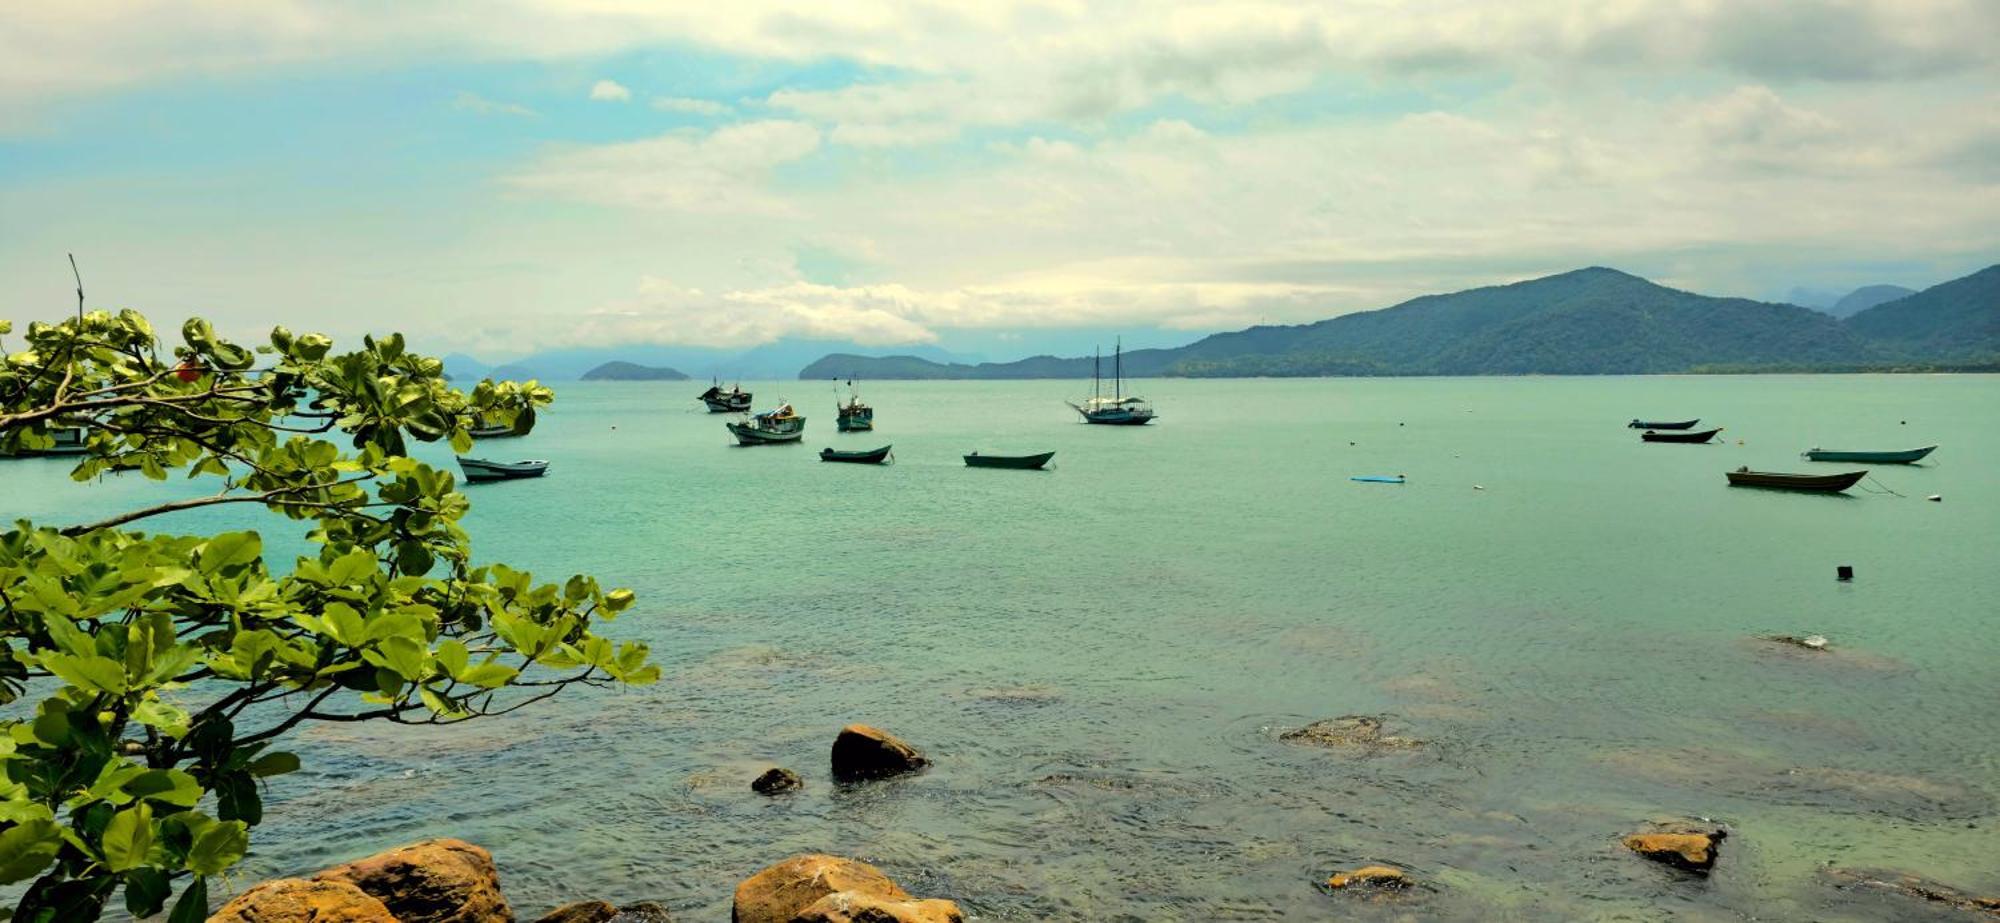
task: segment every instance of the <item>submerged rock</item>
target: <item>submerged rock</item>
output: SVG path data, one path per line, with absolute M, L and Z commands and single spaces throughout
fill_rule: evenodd
M 1418 739 L 1384 733 L 1384 721 L 1379 717 L 1350 715 L 1318 721 L 1280 735 L 1283 741 L 1330 748 L 1352 749 L 1372 753 L 1421 749 L 1426 743 Z
M 1762 640 L 1791 646 L 1813 651 L 1826 651 L 1829 645 L 1828 639 L 1821 635 L 1814 634 L 1805 636 L 1781 635 L 1770 635 L 1760 636 Z
M 1391 867 L 1379 865 L 1371 865 L 1334 874 L 1327 880 L 1328 887 L 1335 890 L 1362 889 L 1391 890 L 1397 891 L 1409 889 L 1414 883 L 1407 873 Z
M 875 867 L 867 863 L 824 854 L 805 854 L 790 858 L 769 867 L 740 883 L 735 892 L 731 923 L 789 923 L 830 895 L 845 894 L 850 902 L 862 898 L 891 903 L 911 902 L 915 899 Z M 861 917 L 854 919 L 886 922 L 907 919 L 903 917 Z M 928 921 L 932 918 L 916 917 L 911 919 Z
M 963 923 L 964 916 L 953 901 L 939 899 L 894 901 L 852 892 L 837 892 L 820 899 L 793 917 L 791 923 Z
M 803 787 L 803 780 L 796 772 L 782 767 L 772 767 L 753 781 L 751 787 L 757 793 L 770 796 L 791 792 Z
M 286 878 L 259 883 L 227 903 L 208 919 L 208 923 L 398 923 L 397 919 L 382 902 L 350 883 Z
M 1647 859 L 1687 871 L 1705 873 L 1712 869 L 1718 857 L 1718 845 L 1728 834 L 1720 827 L 1673 822 L 1655 825 L 1653 830 L 1626 835 L 1621 842 L 1628 849 Z
M 1874 890 L 1966 911 L 1978 912 L 2000 918 L 2000 896 L 1977 896 L 1947 885 L 1902 872 L 1837 868 L 1825 869 L 1822 874 L 1842 890 Z
M 513 913 L 500 889 L 497 871 L 487 850 L 457 839 L 436 839 L 401 847 L 321 872 L 312 880 L 349 883 L 379 900 L 400 923 L 513 923 Z
M 867 725 L 852 724 L 842 729 L 831 748 L 831 767 L 834 778 L 843 781 L 883 778 L 919 770 L 931 762 L 916 749 L 888 732 Z
M 664 907 L 654 902 L 643 902 L 627 905 L 621 908 L 600 899 L 573 903 L 560 907 L 537 919 L 534 923 L 671 923 L 670 915 Z

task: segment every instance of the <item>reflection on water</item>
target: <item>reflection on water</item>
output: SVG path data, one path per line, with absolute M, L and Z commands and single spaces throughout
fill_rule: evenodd
M 250 874 L 295 872 L 426 835 L 458 835 L 491 846 L 524 918 L 570 898 L 661 899 L 684 919 L 724 921 L 735 882 L 794 851 L 833 851 L 874 861 L 914 892 L 950 896 L 985 920 L 1564 919 L 1881 919 L 1933 911 L 1830 881 L 1822 866 L 1902 869 L 1992 893 L 2000 775 L 2000 645 L 1988 624 L 2000 593 L 1999 432 L 2000 381 L 1990 377 L 1149 382 L 1164 422 L 1143 430 L 1084 427 L 1065 417 L 1066 383 L 883 383 L 870 387 L 880 432 L 848 438 L 811 423 L 807 445 L 897 444 L 897 466 L 819 465 L 810 450 L 727 448 L 728 434 L 669 384 L 568 385 L 537 433 L 506 448 L 555 462 L 546 480 L 479 490 L 470 524 L 482 554 L 552 575 L 585 569 L 640 591 L 642 605 L 613 631 L 653 642 L 668 680 L 644 690 L 582 691 L 509 719 L 448 729 L 317 727 L 299 738 L 309 770 L 277 781 Z M 1835 440 L 1873 447 L 1942 443 L 1934 464 L 1876 472 L 1908 499 L 1866 493 L 1842 503 L 1723 486 L 1727 469 L 1812 470 L 1796 453 Z M 918 777 L 842 789 L 827 779 L 827 746 L 853 720 L 884 726 L 925 749 L 937 765 Z M 1706 816 L 1731 827 L 1716 873 L 1703 881 L 1632 858 L 1616 841 L 1652 818 Z M 79 494 L 51 467 L 0 487 L 22 514 L 60 519 L 132 499 L 125 486 Z M 1282 733 L 1344 714 L 1380 716 L 1423 748 L 1360 752 L 1281 741 Z M 1705 415 L 1744 444 L 1642 446 L 1622 421 L 1667 412 Z M 1424 886 L 1383 902 L 1323 889 L 1328 874 L 1372 862 L 1408 869 Z M 1056 449 L 1061 469 L 1039 477 L 964 471 L 959 454 Z M 747 785 L 772 763 L 805 775 L 803 792 L 767 800 Z M 1759 635 L 1817 633 L 1834 640 L 1825 653 L 1775 646 Z M 1352 484 L 1349 474 L 1406 472 L 1402 486 Z M 244 523 L 217 513 L 189 527 Z

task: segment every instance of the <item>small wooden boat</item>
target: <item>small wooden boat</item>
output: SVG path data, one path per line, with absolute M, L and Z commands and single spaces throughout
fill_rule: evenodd
M 1897 451 L 1841 451 L 1825 450 L 1815 447 L 1803 454 L 1811 461 L 1883 464 L 1911 464 L 1923 459 L 1938 447 L 1935 445 L 1916 449 Z
M 461 456 L 457 459 L 468 482 L 482 482 L 539 477 L 545 474 L 550 464 L 547 460 L 526 460 L 511 462 L 498 462 Z
M 726 391 L 720 388 L 719 382 L 712 382 L 712 386 L 697 397 L 703 401 L 710 413 L 739 413 L 748 412 L 752 405 L 752 392 L 743 391 L 739 384 Z
M 744 446 L 786 443 L 797 443 L 802 437 L 805 417 L 797 415 L 790 404 L 783 404 L 774 410 L 755 415 L 746 422 L 733 422 L 726 424 L 727 428 Z
M 1357 482 L 1401 484 L 1407 483 L 1404 475 L 1369 475 L 1367 476 L 1354 476 L 1349 479 Z
M 1646 442 L 1673 443 L 1708 443 L 1722 428 L 1718 428 L 1706 431 L 1691 433 L 1662 433 L 1649 430 L 1642 433 L 1642 440 Z
M 876 449 L 864 451 L 842 451 L 826 448 L 821 451 L 820 457 L 823 462 L 840 462 L 866 464 L 880 464 L 889 456 L 892 446 L 884 446 Z
M 1865 470 L 1829 475 L 1819 475 L 1752 471 L 1745 466 L 1726 474 L 1731 486 L 1740 486 L 1831 493 L 1844 491 L 1853 486 L 1869 473 Z
M 977 451 L 963 457 L 965 464 L 971 467 L 1018 469 L 1040 469 L 1054 456 L 1053 452 L 1022 456 L 983 455 Z
M 1654 430 L 1686 430 L 1691 429 L 1699 422 L 1699 418 L 1676 422 L 1651 422 L 1634 419 L 1628 424 L 1628 428 Z

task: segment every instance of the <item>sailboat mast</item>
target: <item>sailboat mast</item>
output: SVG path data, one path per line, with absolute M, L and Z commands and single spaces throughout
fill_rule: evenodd
M 1093 361 L 1093 404 L 1101 395 L 1101 346 L 1097 346 L 1095 351 Z
M 1122 336 L 1116 340 L 1114 359 L 1115 389 L 1115 397 L 1122 402 Z

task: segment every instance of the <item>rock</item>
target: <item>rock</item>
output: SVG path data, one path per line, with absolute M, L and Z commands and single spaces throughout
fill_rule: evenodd
M 208 923 L 399 923 L 383 903 L 350 883 L 286 878 L 259 883 L 227 903 L 208 919 Z
M 513 913 L 500 889 L 497 872 L 488 851 L 457 839 L 436 839 L 401 847 L 331 869 L 313 876 L 314 881 L 347 882 L 378 899 L 400 923 L 513 923 Z
M 938 899 L 893 901 L 858 893 L 842 891 L 827 895 L 797 914 L 789 923 L 963 923 L 964 916 L 953 901 Z
M 605 923 L 671 923 L 670 915 L 665 907 L 655 902 L 647 901 L 624 906 Z
M 831 748 L 831 764 L 834 777 L 842 781 L 882 778 L 919 770 L 931 763 L 919 751 L 887 732 L 866 725 L 852 724 L 842 729 Z
M 618 909 L 607 901 L 593 900 L 571 903 L 555 909 L 537 919 L 534 923 L 605 923 L 618 913 Z
M 1772 635 L 1762 636 L 1762 639 L 1775 643 L 1788 645 L 1814 651 L 1825 651 L 1830 643 L 1824 636 L 1815 634 L 1801 637 L 1789 635 Z
M 1983 913 L 2000 918 L 2000 897 L 1986 897 L 1976 896 L 1946 885 L 1903 872 L 1832 868 L 1821 873 L 1842 890 L 1866 889 L 1875 890 L 1942 905 L 1960 910 Z
M 1328 886 L 1336 890 L 1369 888 L 1384 890 L 1403 890 L 1412 886 L 1414 882 L 1405 872 L 1394 868 L 1378 865 L 1369 865 L 1354 870 L 1335 873 L 1328 881 Z
M 1688 871 L 1705 873 L 1712 869 L 1718 857 L 1718 845 L 1727 832 L 1720 828 L 1677 823 L 1655 825 L 1653 831 L 1631 834 L 1621 840 L 1625 847 L 1648 859 Z
M 1385 734 L 1383 720 L 1379 717 L 1350 715 L 1318 721 L 1301 728 L 1280 734 L 1280 740 L 1331 748 L 1356 749 L 1371 753 L 1419 749 L 1425 745 L 1423 741 L 1407 737 Z
M 913 898 L 874 866 L 858 861 L 822 854 L 806 854 L 789 858 L 761 871 L 739 884 L 734 895 L 732 923 L 790 923 L 796 916 L 828 895 L 844 892 L 859 896 L 897 902 L 909 901 Z
M 757 793 L 770 796 L 786 793 L 802 788 L 804 783 L 801 777 L 793 771 L 782 767 L 773 767 L 754 780 L 751 787 Z

